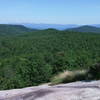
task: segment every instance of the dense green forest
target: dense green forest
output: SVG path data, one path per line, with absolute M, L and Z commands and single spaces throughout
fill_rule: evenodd
M 58 73 L 63 71 L 65 70 L 69 70 L 82 69 L 86 68 L 86 69 L 93 64 L 99 62 L 100 60 L 100 34 L 90 33 L 73 32 L 65 31 L 58 31 L 54 29 L 48 29 L 46 30 L 42 30 L 38 31 L 28 32 L 24 34 L 15 36 L 10 35 L 6 35 L 4 36 L 0 35 L 0 89 L 20 88 L 23 87 L 37 85 L 43 83 L 49 82 L 51 77 Z

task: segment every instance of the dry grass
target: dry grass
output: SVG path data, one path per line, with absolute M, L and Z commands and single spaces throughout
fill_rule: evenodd
M 75 81 L 84 80 L 85 79 L 87 75 L 87 71 L 85 70 L 79 70 L 75 71 L 64 71 L 64 72 L 57 75 L 51 79 L 51 84 L 49 85 L 55 85 L 61 83 L 66 83 Z

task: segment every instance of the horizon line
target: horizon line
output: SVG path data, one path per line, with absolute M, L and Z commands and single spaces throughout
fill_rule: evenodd
M 73 23 L 69 24 L 65 23 L 67 24 L 57 23 L 40 23 L 28 22 L 7 22 L 9 23 L 5 22 L 4 22 L 0 23 L 1 24 L 42 24 L 55 25 L 99 25 L 97 24 L 75 24 L 74 23 L 72 24 Z

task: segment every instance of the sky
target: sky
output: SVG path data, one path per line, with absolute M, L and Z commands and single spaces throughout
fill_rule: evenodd
M 56 24 L 100 24 L 100 0 L 0 0 L 0 23 L 39 23 Z

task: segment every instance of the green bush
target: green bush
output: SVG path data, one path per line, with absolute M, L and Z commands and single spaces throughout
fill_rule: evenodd
M 74 71 L 66 71 L 61 73 L 57 75 L 52 78 L 51 79 L 51 84 L 49 85 L 53 85 L 63 83 L 67 83 L 77 81 L 85 80 L 87 76 L 87 71 L 85 70 L 78 70 Z
M 100 63 L 96 63 L 98 64 L 95 64 L 91 66 L 90 67 L 88 73 L 88 78 L 91 79 L 100 79 Z

